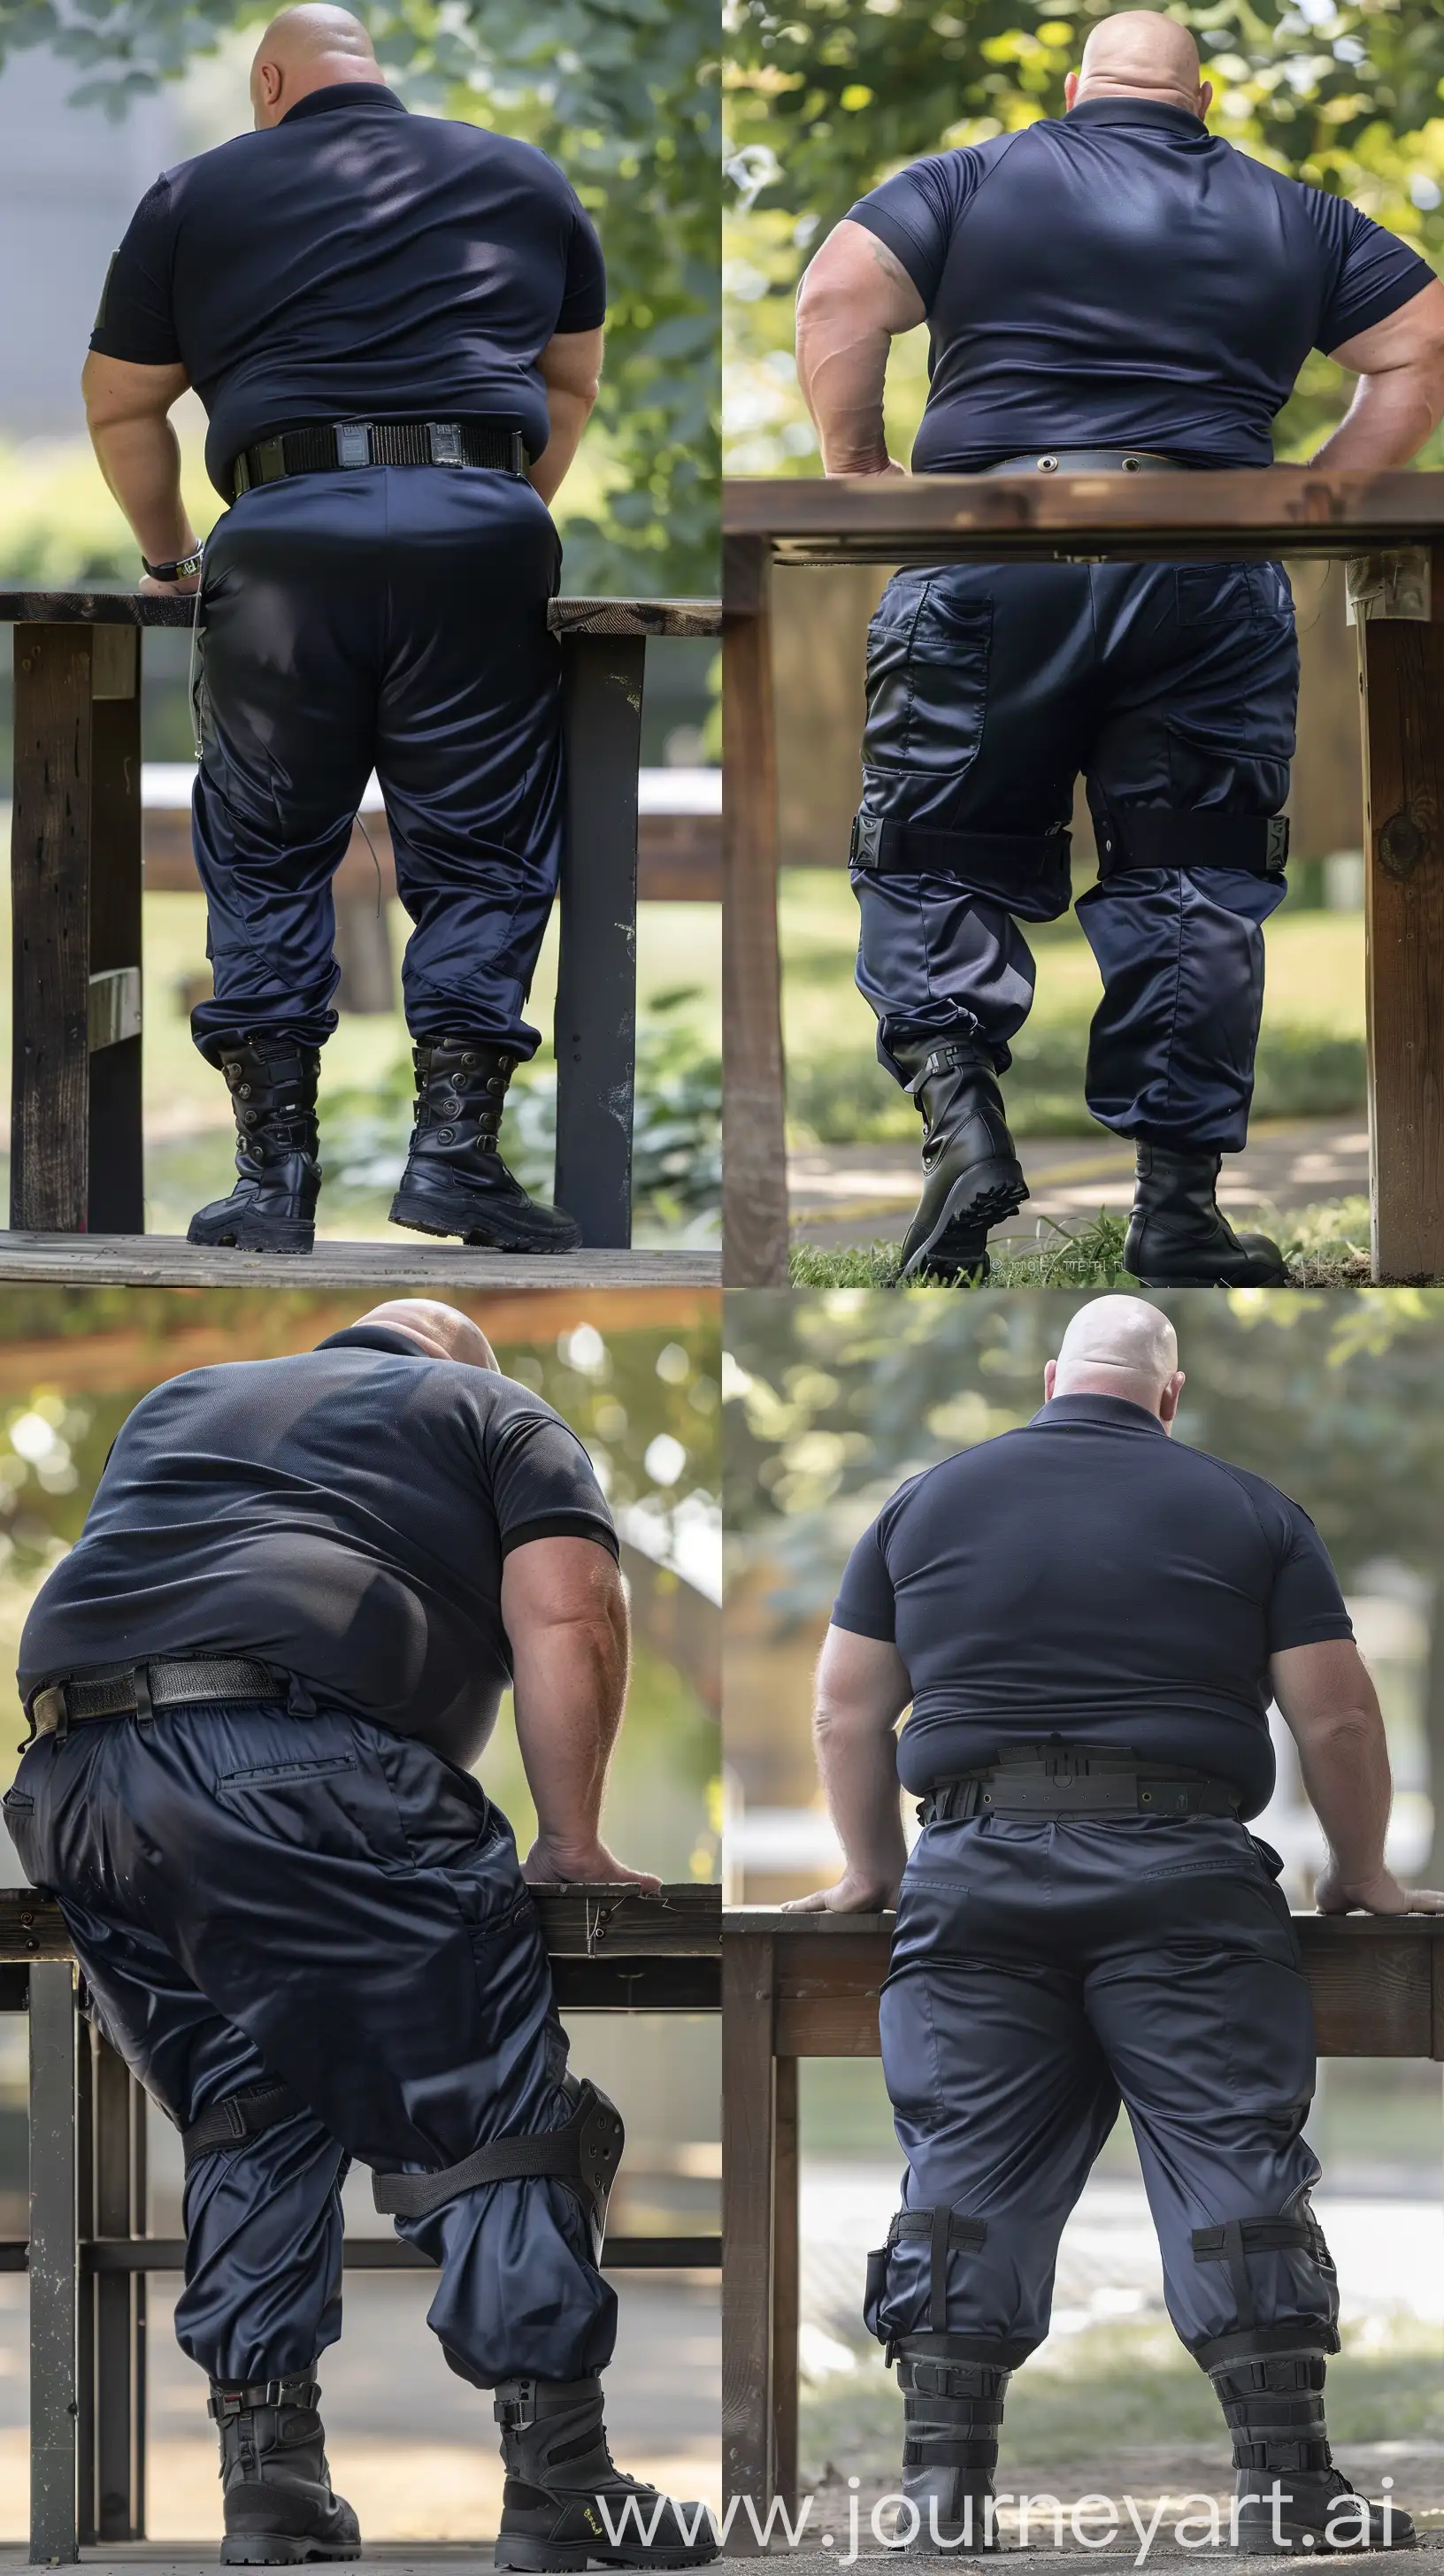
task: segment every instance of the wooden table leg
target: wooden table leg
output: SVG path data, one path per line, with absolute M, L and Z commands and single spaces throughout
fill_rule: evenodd
M 723 2500 L 740 2504 L 728 2541 L 731 2555 L 754 2555 L 758 2544 L 745 2507 L 749 2499 L 764 2521 L 776 2482 L 773 2352 L 775 2162 L 777 2145 L 776 2062 L 773 2055 L 774 2001 L 774 1944 L 767 1936 L 728 1933 L 723 1939 Z
M 88 1228 L 98 1234 L 141 1234 L 144 1230 L 144 1172 L 142 1106 L 142 873 L 140 632 L 132 627 L 97 627 L 92 636 L 92 692 L 89 1040 Z
M 1365 787 L 1366 933 L 1373 1268 L 1376 1281 L 1444 1280 L 1444 548 L 1434 550 L 1430 620 L 1361 612 L 1359 626 Z
M 778 818 L 772 683 L 770 550 L 764 538 L 725 540 L 723 620 L 724 750 L 724 1234 L 723 1277 L 727 1286 L 787 1286 L 788 1231 L 783 1052 L 777 919 Z
M 773 2288 L 771 2330 L 774 2487 L 790 2511 L 795 2507 L 798 2481 L 798 2437 L 800 2292 L 798 2062 L 794 2057 L 775 2060 L 774 2101 L 775 2137 L 772 2228 L 773 2240 Z
M 581 1226 L 583 1244 L 598 1249 L 630 1246 L 636 1014 L 637 811 L 645 637 L 572 634 L 563 642 L 566 749 L 566 826 L 561 876 L 559 969 L 555 1017 L 555 1049 L 558 1074 L 555 1197 Z
M 74 1970 L 68 1961 L 36 1962 L 29 1971 L 30 2107 L 30 2201 L 29 2226 L 31 2469 L 30 2550 L 32 2565 L 69 2564 L 77 2561 L 77 2318 L 76 2007 Z

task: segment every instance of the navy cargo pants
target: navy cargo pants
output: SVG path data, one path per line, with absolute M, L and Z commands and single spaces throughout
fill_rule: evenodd
M 197 626 L 196 718 L 202 752 L 193 810 L 194 849 L 207 900 L 215 995 L 192 1013 L 194 1041 L 212 1063 L 226 1040 L 272 1032 L 318 1048 L 335 1029 L 332 885 L 373 767 L 385 797 L 400 898 L 414 925 L 402 971 L 407 1025 L 417 1041 L 457 1036 L 503 1045 L 526 1060 L 539 1042 L 522 1014 L 558 879 L 561 823 L 560 655 L 546 616 L 559 579 L 560 547 L 548 510 L 526 480 L 500 472 L 453 467 L 377 467 L 296 477 L 243 494 L 208 540 Z
M 866 2323 L 882 2339 L 936 2332 L 977 2339 L 1013 2367 L 1047 2336 L 1059 2236 L 1123 2102 L 1129 2112 L 1162 2254 L 1168 2311 L 1184 2344 L 1196 2354 L 1219 2338 L 1284 2324 L 1307 2329 L 1306 2340 L 1336 2350 L 1337 2290 L 1332 2266 L 1307 2200 L 1320 2168 L 1301 2134 L 1315 2084 L 1315 2043 L 1310 1997 L 1271 1853 L 1232 1819 L 1057 1821 L 993 1818 L 928 1826 L 906 1868 L 880 2018 L 884 2072 L 907 2165 L 903 2210 L 886 2247 L 869 2258 Z
M 303 2370 L 341 2333 L 341 2186 L 352 2157 L 383 2171 L 443 2169 L 500 2135 L 550 2130 L 567 2121 L 566 2054 L 538 1923 L 507 1824 L 474 1781 L 419 1744 L 332 1709 L 299 1718 L 278 1705 L 213 1705 L 82 1724 L 30 1747 L 4 1809 L 26 1875 L 60 1902 L 85 1976 L 95 2020 L 153 2096 L 180 2126 L 268 2075 L 303 2096 L 308 2111 L 193 2167 L 186 2186 L 187 2282 L 175 2316 L 181 2348 L 216 2380 L 246 2386 Z M 481 2186 L 396 2229 L 441 2266 L 429 2319 L 455 2372 L 481 2388 L 518 2374 L 569 2382 L 605 2367 L 615 2338 L 615 2296 L 594 2265 L 584 2211 L 561 2183 L 538 2177 Z
M 949 565 L 898 573 L 889 583 L 869 631 L 863 813 L 941 832 L 1043 836 L 1066 830 L 1080 771 L 1097 825 L 1119 808 L 1162 807 L 1276 816 L 1285 802 L 1295 738 L 1298 662 L 1291 593 L 1282 565 Z M 1085 1090 L 1092 1115 L 1120 1134 L 1173 1149 L 1240 1150 L 1245 1142 L 1263 990 L 1263 921 L 1283 897 L 1282 881 L 1230 866 L 1130 867 L 1107 871 L 1077 904 L 1105 988 L 1092 1027 Z M 880 1061 L 906 1081 L 893 1050 L 980 1036 L 1002 1071 L 1034 997 L 1034 962 L 1018 919 L 1056 919 L 1071 900 L 1062 842 L 1050 882 L 971 884 L 961 875 L 852 871 L 862 913 L 857 983 L 878 1016 Z

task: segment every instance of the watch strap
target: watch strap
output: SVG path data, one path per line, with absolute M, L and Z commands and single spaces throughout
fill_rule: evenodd
M 192 553 L 169 562 L 152 563 L 142 555 L 143 570 L 148 577 L 166 581 L 187 577 L 200 572 L 203 565 L 203 550 L 198 549 Z

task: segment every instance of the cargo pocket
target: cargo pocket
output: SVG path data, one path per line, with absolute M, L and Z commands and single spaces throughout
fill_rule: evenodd
M 367 1861 L 390 1869 L 414 1866 L 394 1797 L 380 1770 L 363 1764 L 354 1752 L 340 1751 L 233 1768 L 216 1776 L 215 1793 L 219 1805 L 263 1842 L 345 1861 Z
M 890 2243 L 868 2252 L 866 2262 L 863 2320 L 868 2332 L 881 2339 L 886 2339 L 886 2329 L 880 2326 L 879 2320 L 887 2292 Z
M 944 576 L 900 576 L 891 583 L 869 626 L 867 668 L 868 710 L 863 743 L 864 769 L 963 778 L 980 750 L 986 712 L 993 615 L 992 600 L 950 598 Z

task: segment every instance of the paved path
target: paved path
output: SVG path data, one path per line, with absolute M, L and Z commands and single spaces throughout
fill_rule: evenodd
M 788 1160 L 793 1232 L 798 1240 L 833 1247 L 901 1238 L 919 1192 L 919 1162 L 912 1143 L 798 1148 Z M 1234 1220 L 1263 1204 L 1285 1213 L 1325 1201 L 1368 1195 L 1368 1135 L 1362 1119 L 1259 1124 L 1244 1155 L 1226 1158 L 1219 1201 Z M 1133 1148 L 1100 1130 L 1094 1138 L 1024 1139 L 1020 1151 L 1032 1195 L 1011 1225 L 992 1239 L 1031 1248 L 1040 1223 L 1076 1228 L 1103 1210 L 1123 1214 L 1133 1197 Z

